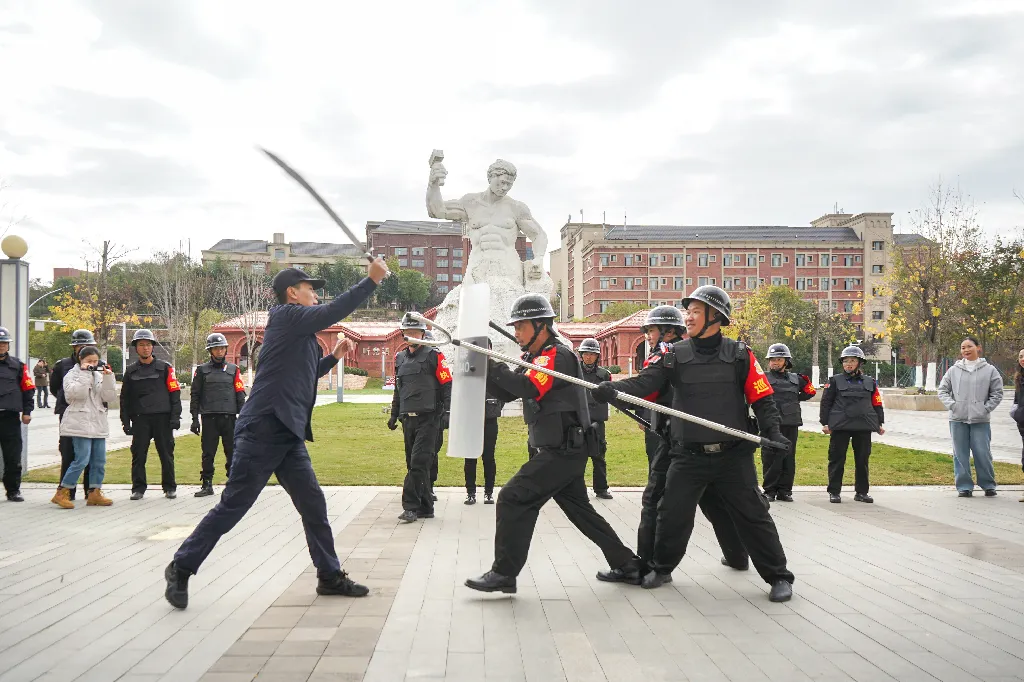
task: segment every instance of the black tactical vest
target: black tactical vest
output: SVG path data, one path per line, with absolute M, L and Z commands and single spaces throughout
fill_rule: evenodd
M 851 381 L 844 372 L 833 377 L 837 391 L 836 399 L 828 416 L 828 427 L 834 431 L 863 431 L 874 432 L 879 429 L 878 415 L 872 404 L 872 398 L 876 387 L 873 377 L 861 374 L 862 381 Z
M 591 392 L 587 389 L 586 394 L 588 407 L 590 414 L 591 421 L 607 421 L 609 417 L 609 407 L 607 403 L 602 403 L 594 399 Z M 595 366 L 594 372 L 588 372 L 585 366 L 582 369 L 582 377 L 589 383 L 594 384 L 598 384 L 604 381 L 610 381 L 611 375 L 607 369 Z
M 23 403 L 21 383 L 23 374 L 23 362 L 18 358 L 8 355 L 0 364 L 0 411 L 22 412 Z
M 230 363 L 215 364 L 211 361 L 198 366 L 197 374 L 203 374 L 202 394 L 200 398 L 200 414 L 236 414 L 238 410 L 236 392 L 234 383 L 238 367 Z
M 132 402 L 128 406 L 129 416 L 170 413 L 171 409 L 170 393 L 167 387 L 167 378 L 166 374 L 170 366 L 162 360 L 154 359 L 150 364 L 137 363 L 127 371 L 124 381 L 130 385 L 129 389 Z
M 739 364 L 746 367 L 746 346 L 724 336 L 719 351 L 715 356 L 696 353 L 691 340 L 676 342 L 671 353 L 660 361 L 675 368 L 672 376 L 673 394 L 672 408 L 742 431 L 748 431 L 748 408 L 746 403 Z M 687 443 L 716 443 L 734 439 L 727 435 L 695 424 L 672 418 L 671 423 L 671 440 Z
M 585 388 L 560 381 L 539 400 L 528 399 L 523 401 L 524 420 L 528 427 L 528 445 L 534 448 L 560 448 L 566 445 L 567 425 L 575 420 L 563 420 L 563 413 L 575 414 L 579 425 L 589 429 L 591 424 Z M 582 378 L 582 370 L 578 359 L 573 351 L 560 344 L 556 344 L 557 354 L 570 358 L 576 376 Z M 527 369 L 519 367 L 515 372 L 524 374 Z M 527 355 L 523 360 L 532 361 L 535 356 Z
M 410 354 L 407 348 L 396 355 L 396 389 L 399 393 L 400 405 L 399 410 L 401 414 L 434 412 L 437 408 L 437 393 L 439 389 L 439 383 L 430 362 L 431 356 L 435 358 L 435 367 L 437 360 L 437 351 L 433 348 L 423 347 L 414 354 Z
M 802 414 L 799 402 L 801 379 L 797 374 L 790 372 L 781 373 L 770 370 L 767 374 L 769 382 L 774 390 L 774 399 L 781 416 L 781 425 L 788 426 L 802 426 Z

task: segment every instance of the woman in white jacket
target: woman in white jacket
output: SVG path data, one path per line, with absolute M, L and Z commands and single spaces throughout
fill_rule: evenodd
M 77 365 L 72 367 L 64 377 L 63 388 L 68 407 L 60 424 L 60 436 L 71 438 L 76 456 L 63 477 L 52 502 L 63 508 L 70 509 L 75 507 L 70 498 L 70 490 L 76 486 L 80 475 L 87 465 L 90 469 L 89 481 L 84 484 L 88 490 L 87 506 L 110 506 L 113 502 L 102 494 L 101 489 L 105 471 L 106 453 L 106 438 L 109 434 L 106 405 L 117 400 L 116 385 L 110 365 L 100 363 L 99 351 L 93 346 L 86 346 L 79 351 Z
M 967 337 L 962 341 L 961 348 L 962 359 L 956 362 L 944 375 L 938 388 L 938 396 L 949 412 L 950 430 L 953 442 L 955 484 L 960 497 L 972 497 L 974 483 L 971 473 L 970 460 L 973 453 L 978 483 L 988 497 L 996 495 L 996 484 L 991 449 L 991 414 L 1003 399 L 1003 381 L 997 369 L 980 356 L 981 346 L 975 337 Z

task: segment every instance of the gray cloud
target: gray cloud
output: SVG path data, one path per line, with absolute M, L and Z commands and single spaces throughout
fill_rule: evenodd
M 190 129 L 185 120 L 170 108 L 151 99 L 132 97 L 118 97 L 67 88 L 54 88 L 46 107 L 56 119 L 73 128 L 84 128 L 96 133 L 102 133 L 120 140 L 128 138 L 145 139 L 166 135 L 187 133 Z

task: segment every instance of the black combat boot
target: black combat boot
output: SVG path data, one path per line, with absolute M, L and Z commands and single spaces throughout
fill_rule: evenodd
M 202 484 L 201 489 L 195 493 L 194 497 L 201 497 L 212 496 L 214 492 L 212 484 L 212 478 L 202 478 Z
M 191 575 L 188 571 L 177 567 L 172 561 L 165 569 L 165 578 L 166 582 L 165 595 L 166 600 L 174 607 L 178 609 L 185 609 L 188 604 L 188 581 Z
M 348 577 L 346 572 L 342 570 L 332 575 L 318 578 L 318 582 L 316 590 L 318 595 L 328 595 L 358 597 L 366 596 L 369 592 L 369 588 L 353 581 Z

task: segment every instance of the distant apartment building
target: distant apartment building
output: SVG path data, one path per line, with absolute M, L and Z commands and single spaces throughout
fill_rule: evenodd
M 592 319 L 614 302 L 627 301 L 648 305 L 679 304 L 682 298 L 696 287 L 707 284 L 719 286 L 728 291 L 738 309 L 746 296 L 762 285 L 791 286 L 803 299 L 817 303 L 822 309 L 845 313 L 867 339 L 882 333 L 890 310 L 888 301 L 882 294 L 883 281 L 892 263 L 892 249 L 921 240 L 918 235 L 893 235 L 892 213 L 863 213 L 859 214 L 827 214 L 811 222 L 810 226 L 681 226 L 609 225 L 569 222 L 561 228 L 561 246 L 552 253 L 551 273 L 557 288 L 560 319 Z
M 317 242 L 286 242 L 284 233 L 274 233 L 272 241 L 256 240 L 222 239 L 209 249 L 202 251 L 202 261 L 204 265 L 210 265 L 219 260 L 235 270 L 246 269 L 258 273 L 268 273 L 274 268 L 295 267 L 306 269 L 320 263 L 332 263 L 341 258 L 351 259 L 355 263 L 365 268 L 367 264 L 363 255 L 365 251 L 362 245 Z
M 85 274 L 85 271 L 77 268 L 67 267 L 62 268 L 53 268 L 53 281 L 57 281 L 58 279 L 69 278 L 76 279 Z
M 438 294 L 443 295 L 462 282 L 471 249 L 471 244 L 461 223 L 445 221 L 413 221 L 388 220 L 384 221 L 368 221 L 366 225 L 366 241 L 371 255 L 397 259 L 399 267 L 418 270 L 432 282 Z M 516 249 L 521 259 L 533 259 L 532 250 L 525 237 L 520 235 L 516 243 Z

